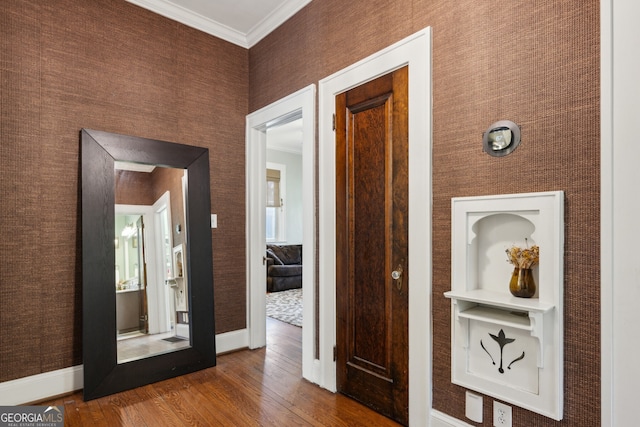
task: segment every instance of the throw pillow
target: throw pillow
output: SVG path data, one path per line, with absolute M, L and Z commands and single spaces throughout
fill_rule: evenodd
M 272 259 L 274 260 L 274 264 L 283 265 L 285 264 L 281 261 L 281 259 L 270 249 L 266 249 L 267 257 L 273 258 Z

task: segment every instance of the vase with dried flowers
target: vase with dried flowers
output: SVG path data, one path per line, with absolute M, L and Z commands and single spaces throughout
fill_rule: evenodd
M 526 247 L 522 248 L 517 246 L 513 246 L 506 250 L 508 262 L 514 265 L 514 270 L 512 274 L 509 287 L 512 294 L 517 297 L 530 298 L 534 296 L 536 292 L 536 286 L 531 268 L 539 263 L 539 247 L 535 245 L 528 247 L 527 239 L 525 239 Z

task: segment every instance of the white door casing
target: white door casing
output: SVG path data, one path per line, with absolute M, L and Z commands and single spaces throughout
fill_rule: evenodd
M 409 423 L 413 426 L 428 425 L 431 406 L 432 327 L 431 322 L 431 204 L 432 174 L 431 157 L 432 135 L 431 68 L 431 29 L 426 28 L 375 54 L 320 81 L 319 86 L 319 146 L 318 150 L 319 174 L 319 235 L 319 352 L 320 376 L 318 384 L 332 391 L 336 391 L 336 365 L 333 359 L 333 348 L 336 342 L 336 274 L 335 259 L 336 255 L 335 234 L 336 227 L 335 208 L 335 141 L 333 127 L 336 95 L 406 65 L 409 67 L 409 268 L 412 283 L 409 294 Z
M 637 140 L 640 129 L 640 103 L 640 85 L 637 77 L 640 72 L 640 57 L 637 53 L 637 42 L 640 38 L 640 28 L 637 23 L 640 12 L 640 4 L 635 0 L 602 0 L 600 4 L 601 70 L 601 166 L 600 172 L 601 182 L 601 248 L 601 426 L 620 426 L 634 425 L 637 421 L 636 387 L 640 372 L 636 357 L 640 349 L 635 328 L 631 327 L 637 320 L 637 302 L 640 297 L 636 251 L 640 227 L 636 214 L 640 204 L 635 196 L 640 178 L 640 170 L 637 166 L 640 150 Z
M 247 217 L 246 223 L 247 249 L 247 322 L 250 349 L 266 346 L 266 267 L 263 262 L 265 254 L 265 211 L 266 135 L 267 129 L 301 117 L 303 125 L 302 133 L 303 207 L 303 313 L 302 346 L 302 374 L 305 379 L 317 383 L 317 365 L 314 361 L 314 349 L 316 325 L 314 312 L 315 302 L 315 201 L 315 85 L 312 84 L 247 116 L 246 123 L 246 195 Z

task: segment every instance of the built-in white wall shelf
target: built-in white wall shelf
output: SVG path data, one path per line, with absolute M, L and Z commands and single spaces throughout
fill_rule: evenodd
M 557 420 L 563 418 L 563 265 L 564 243 L 564 194 L 560 191 L 550 192 L 458 198 L 452 199 L 452 289 L 444 295 L 452 300 L 452 382 Z M 533 273 L 538 290 L 532 298 L 514 297 L 509 290 L 509 283 L 514 266 L 508 263 L 505 251 L 513 245 L 521 247 L 535 245 L 540 246 L 540 260 Z

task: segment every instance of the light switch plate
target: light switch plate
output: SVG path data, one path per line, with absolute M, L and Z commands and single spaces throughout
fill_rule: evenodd
M 218 224 L 217 223 L 217 214 L 211 214 L 211 228 L 217 228 Z
M 475 422 L 482 423 L 483 413 L 483 397 L 479 395 L 474 394 L 466 390 L 466 407 L 465 416 L 471 420 Z

